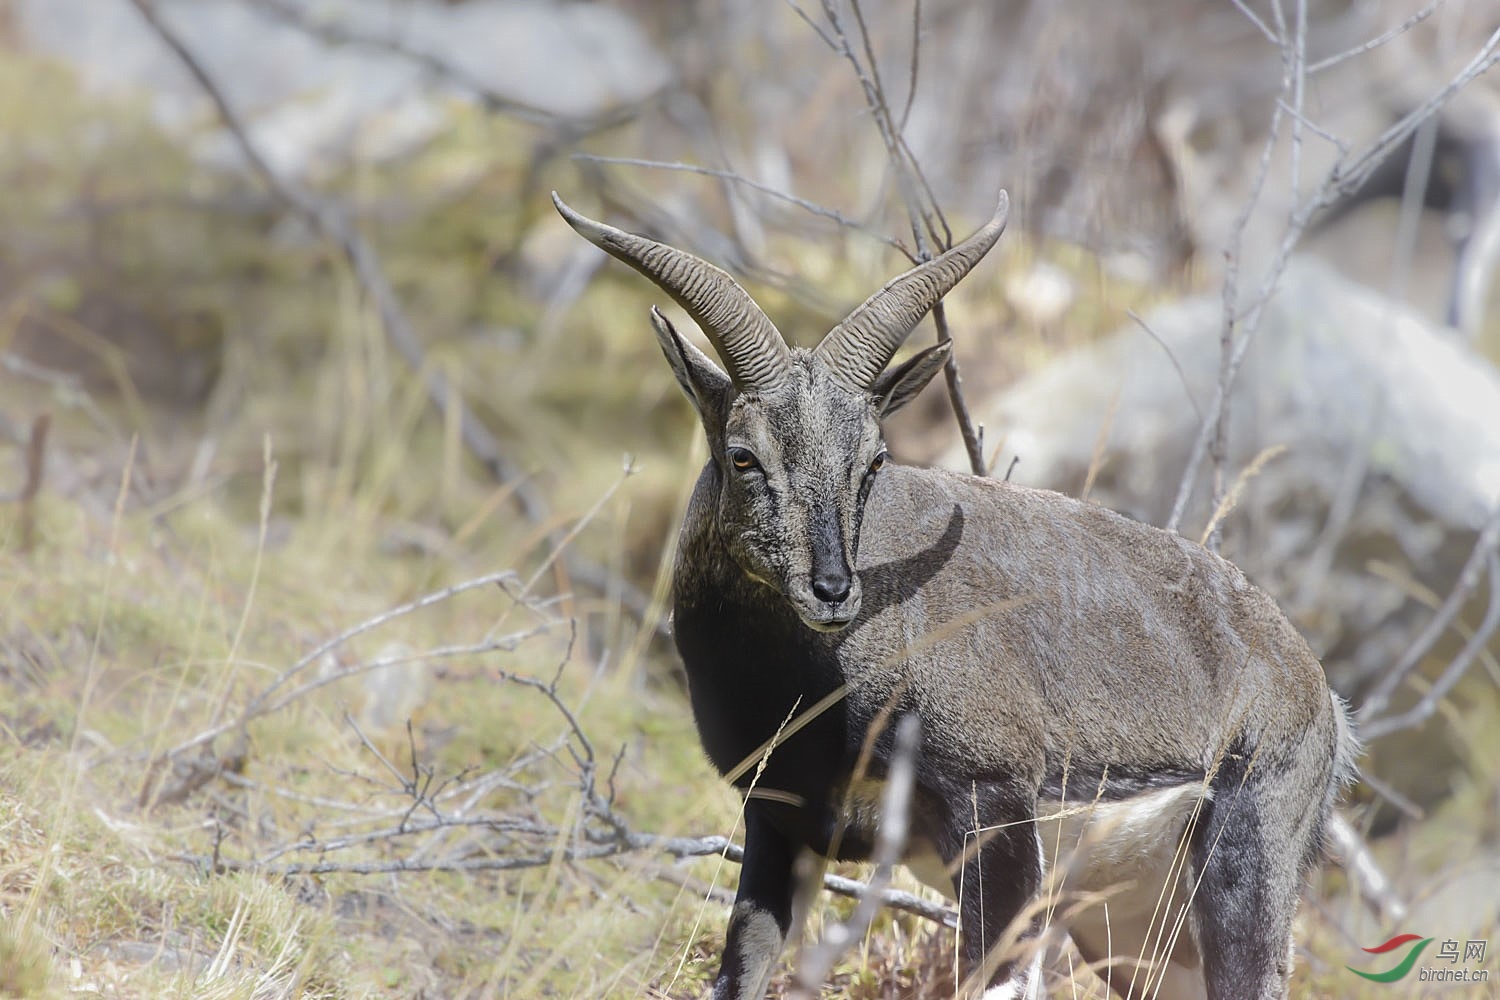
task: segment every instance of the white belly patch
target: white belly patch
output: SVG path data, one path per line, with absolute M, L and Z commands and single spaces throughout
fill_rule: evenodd
M 1211 796 L 1202 784 L 1193 783 L 1147 792 L 1123 800 L 1069 803 L 1047 802 L 1039 804 L 1039 832 L 1049 871 L 1060 863 L 1070 868 L 1069 886 L 1100 892 L 1132 883 L 1142 891 L 1150 887 L 1160 890 L 1174 868 L 1183 870 L 1187 847 L 1184 833 L 1200 801 Z

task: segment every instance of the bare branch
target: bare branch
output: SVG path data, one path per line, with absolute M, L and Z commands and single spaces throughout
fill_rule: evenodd
M 1403 34 L 1432 15 L 1445 0 L 1434 0 L 1429 5 L 1408 18 L 1400 24 L 1364 43 L 1311 64 L 1306 71 L 1309 75 L 1314 75 L 1336 66 L 1350 59 L 1360 56 L 1384 45 Z
M 929 236 L 942 251 L 953 244 L 952 230 L 917 160 L 903 136 L 906 114 L 904 110 L 898 125 L 886 99 L 870 37 L 859 0 L 850 4 L 858 26 L 864 63 L 851 46 L 839 14 L 831 0 L 822 0 L 822 8 L 830 30 L 826 32 L 793 2 L 791 6 L 854 71 L 880 135 L 907 214 L 916 247 L 915 261 L 932 259 Z M 981 436 L 975 426 L 962 389 L 962 378 L 956 352 L 950 352 L 944 367 L 945 383 L 973 475 L 984 476 L 988 473 Z M 907 110 L 916 89 L 920 35 L 920 5 L 914 12 L 913 43 Z M 952 338 L 941 302 L 932 309 L 938 342 L 950 342 Z
M 1500 626 L 1500 555 L 1492 551 L 1487 560 L 1489 572 L 1489 600 L 1486 612 L 1480 624 L 1438 679 L 1415 706 L 1399 715 L 1377 718 L 1362 724 L 1360 731 L 1363 738 L 1372 740 L 1419 725 L 1432 715 L 1441 699 L 1458 683 Z
M 573 154 L 573 160 L 595 163 L 635 166 L 644 168 L 686 172 L 722 179 L 744 186 L 860 233 L 892 247 L 914 262 L 918 260 L 910 250 L 898 240 L 881 234 L 833 209 L 782 191 L 754 180 L 735 171 L 678 162 L 669 162 L 629 157 L 607 156 L 583 153 Z
M 1333 178 L 1337 183 L 1337 189 L 1324 204 L 1329 203 L 1336 197 L 1357 190 L 1387 155 L 1415 132 L 1420 125 L 1438 110 L 1456 93 L 1500 61 L 1500 29 L 1496 29 L 1465 67 L 1425 102 L 1402 118 L 1374 140 L 1360 156 L 1336 170 Z
M 304 874 L 388 874 L 434 872 L 510 871 L 549 866 L 559 860 L 571 862 L 603 859 L 638 852 L 661 852 L 680 859 L 720 856 L 733 863 L 743 863 L 743 849 L 723 836 L 671 837 L 635 833 L 629 841 L 586 845 L 532 856 L 486 857 L 416 861 L 391 860 L 360 862 L 323 861 L 275 865 L 220 857 L 217 867 L 212 856 L 185 854 L 172 855 L 172 860 L 188 863 L 206 871 L 242 870 L 281 876 Z M 906 892 L 886 888 L 879 894 L 880 905 L 926 919 L 950 928 L 957 928 L 958 915 L 954 910 Z M 828 873 L 824 878 L 824 888 L 829 892 L 858 900 L 870 893 L 868 884 Z M 484 825 L 476 820 L 468 825 Z
M 1461 571 L 1454 587 L 1427 625 L 1397 662 L 1386 672 L 1359 709 L 1358 717 L 1362 724 L 1376 717 L 1388 707 L 1395 692 L 1428 653 L 1460 612 L 1478 583 L 1482 572 L 1500 545 L 1500 510 L 1498 508 L 1481 530 L 1469 557 Z
M 613 797 L 599 788 L 598 754 L 576 708 L 561 695 L 561 667 L 550 681 L 507 671 L 490 671 L 493 678 L 534 692 L 547 701 L 563 723 L 563 734 L 550 746 L 494 771 L 439 779 L 430 765 L 422 762 L 413 729 L 408 728 L 412 773 L 396 766 L 361 733 L 355 732 L 385 781 L 371 783 L 378 793 L 402 800 L 399 807 L 371 810 L 356 804 L 310 798 L 226 773 L 229 783 L 265 790 L 352 818 L 355 828 L 333 837 L 316 838 L 309 823 L 294 837 L 250 859 L 227 858 L 217 842 L 210 854 L 175 856 L 207 872 L 242 870 L 280 876 L 339 873 L 360 875 L 438 872 L 501 872 L 654 853 L 680 858 L 718 856 L 742 864 L 744 850 L 723 836 L 666 836 L 636 831 L 615 809 Z M 865 902 L 861 906 L 872 913 L 882 905 L 956 928 L 957 916 L 950 908 L 888 887 L 889 863 L 900 854 L 901 830 L 895 827 L 883 832 L 880 856 L 887 859 L 885 876 L 872 879 L 868 885 L 835 875 L 825 875 L 824 888 Z M 518 780 L 522 772 L 557 757 L 566 748 L 577 767 L 569 787 L 580 805 L 569 828 L 545 819 L 537 809 L 536 792 Z M 910 793 L 914 749 L 901 744 L 906 763 L 893 769 L 887 800 L 888 815 L 905 815 L 905 803 L 894 795 Z M 504 810 L 471 811 L 482 798 L 498 788 L 523 793 Z M 447 834 L 466 833 L 458 842 L 438 851 Z M 196 788 L 219 775 L 217 771 L 203 775 Z
M 1398 121 L 1357 154 L 1345 152 L 1332 165 L 1311 193 L 1295 204 L 1268 269 L 1258 288 L 1243 307 L 1238 304 L 1238 266 L 1244 226 L 1264 186 L 1272 153 L 1279 140 L 1282 115 L 1298 120 L 1302 110 L 1295 105 L 1296 75 L 1305 76 L 1305 67 L 1298 73 L 1296 54 L 1286 49 L 1281 99 L 1276 102 L 1253 189 L 1230 234 L 1223 298 L 1224 314 L 1221 335 L 1221 369 L 1207 416 L 1191 449 L 1166 526 L 1178 531 L 1204 459 L 1212 443 L 1218 452 L 1221 429 L 1233 384 L 1259 324 L 1259 320 L 1302 233 L 1320 211 L 1359 188 L 1379 163 L 1444 105 L 1455 93 L 1500 60 L 1500 29 L 1496 30 L 1460 72 L 1416 109 Z

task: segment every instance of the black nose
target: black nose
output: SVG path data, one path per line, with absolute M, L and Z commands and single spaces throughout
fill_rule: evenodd
M 811 582 L 812 591 L 819 600 L 829 603 L 840 603 L 849 596 L 851 588 L 851 579 L 848 573 L 840 570 L 815 574 Z

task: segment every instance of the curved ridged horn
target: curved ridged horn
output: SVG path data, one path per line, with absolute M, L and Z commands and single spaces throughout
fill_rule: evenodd
M 680 304 L 710 340 L 736 386 L 742 390 L 771 388 L 783 379 L 790 363 L 790 352 L 778 330 L 749 295 L 724 271 L 694 255 L 587 218 L 568 207 L 555 191 L 551 194 L 556 209 L 574 230 L 595 245 L 642 273 Z
M 836 381 L 854 392 L 868 391 L 920 319 L 977 264 L 999 239 L 1008 218 L 1008 194 L 1002 190 L 992 219 L 964 242 L 894 278 L 834 327 L 814 351 L 826 363 Z

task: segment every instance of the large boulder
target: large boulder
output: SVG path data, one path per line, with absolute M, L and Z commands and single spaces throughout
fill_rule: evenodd
M 444 101 L 476 98 L 475 87 L 529 114 L 586 121 L 653 95 L 669 81 L 670 69 L 636 19 L 613 6 L 598 4 L 557 4 L 534 0 L 478 0 L 456 5 L 427 0 L 285 0 L 283 5 L 314 31 L 243 0 L 156 0 L 163 14 L 249 122 L 258 146 L 277 170 L 297 176 L 402 153 L 439 132 L 445 124 Z M 216 132 L 201 138 L 195 130 L 214 115 L 203 92 L 127 0 L 15 0 L 14 17 L 23 46 L 69 63 L 96 92 L 146 92 L 160 123 L 193 136 L 200 154 L 212 163 L 239 163 L 231 138 Z M 454 72 L 436 73 L 426 57 Z

